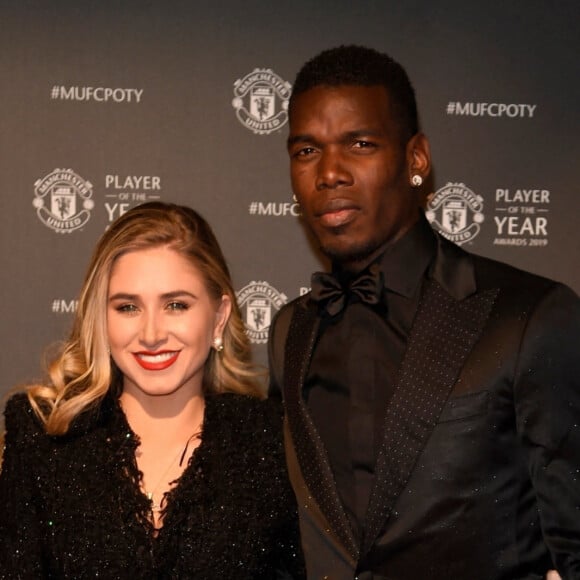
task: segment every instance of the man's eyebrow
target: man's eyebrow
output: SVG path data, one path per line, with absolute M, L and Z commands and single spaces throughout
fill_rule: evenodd
M 297 143 L 314 143 L 315 141 L 311 135 L 307 134 L 298 134 L 296 135 L 292 135 L 288 137 L 287 142 L 287 146 L 290 147 Z
M 363 128 L 352 131 L 345 132 L 339 140 L 343 143 L 366 137 L 379 138 L 384 136 L 384 132 L 379 130 Z M 288 137 L 287 142 L 287 147 L 289 148 L 298 143 L 310 143 L 316 146 L 320 145 L 313 136 L 309 134 L 296 134 Z
M 384 132 L 373 129 L 368 129 L 362 128 L 364 129 L 359 129 L 354 131 L 350 131 L 344 134 L 343 140 L 350 140 L 354 139 L 367 137 L 378 138 L 382 136 Z

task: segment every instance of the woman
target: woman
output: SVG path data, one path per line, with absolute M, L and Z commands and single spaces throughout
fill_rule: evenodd
M 223 578 L 242 579 L 273 578 L 282 573 L 299 577 L 302 573 L 294 499 L 285 473 L 280 428 L 280 410 L 263 400 L 225 260 L 209 226 L 193 209 L 157 202 L 136 207 L 114 222 L 97 244 L 82 290 L 72 332 L 59 357 L 49 366 L 50 383 L 29 387 L 26 394 L 14 395 L 7 404 L 5 450 L 0 478 L 0 578 Z

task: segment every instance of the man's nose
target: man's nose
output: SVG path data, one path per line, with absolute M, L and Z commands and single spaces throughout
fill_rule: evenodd
M 317 168 L 316 187 L 318 190 L 327 189 L 333 189 L 341 186 L 350 185 L 353 183 L 352 175 L 348 168 L 347 164 L 339 151 L 328 150 L 321 153 Z

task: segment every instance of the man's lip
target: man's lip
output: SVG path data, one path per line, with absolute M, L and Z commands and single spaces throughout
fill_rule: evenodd
M 327 201 L 315 214 L 318 219 L 323 226 L 334 228 L 342 226 L 348 223 L 354 219 L 360 208 L 351 200 L 340 198 Z
M 141 351 L 132 353 L 137 363 L 146 370 L 157 371 L 166 369 L 175 363 L 181 351 L 167 351 L 157 351 L 153 352 L 147 351 Z

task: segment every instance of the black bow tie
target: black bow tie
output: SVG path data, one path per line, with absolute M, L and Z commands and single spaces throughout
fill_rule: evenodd
M 322 306 L 331 317 L 335 316 L 343 310 L 348 301 L 359 301 L 371 305 L 377 305 L 381 300 L 384 284 L 382 271 L 377 263 L 373 265 L 351 280 L 345 288 L 332 274 L 317 272 L 312 275 L 311 286 L 311 298 Z

